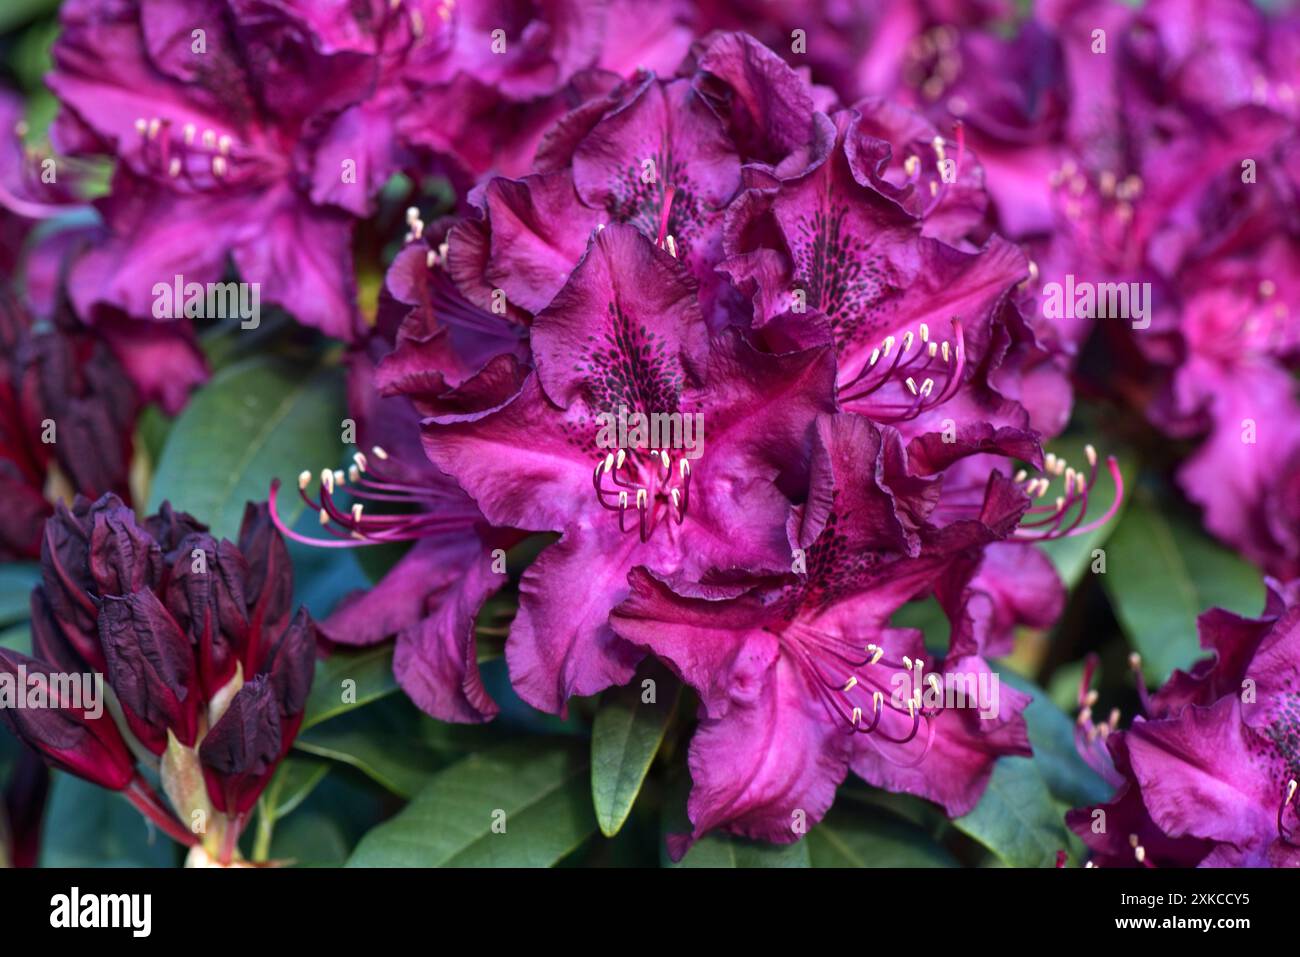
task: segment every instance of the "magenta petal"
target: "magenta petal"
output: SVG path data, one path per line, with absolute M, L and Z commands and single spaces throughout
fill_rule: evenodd
M 504 583 L 505 575 L 492 570 L 491 556 L 480 549 L 480 554 L 443 568 L 447 572 L 455 572 L 455 577 L 427 599 L 430 614 L 399 632 L 394 657 L 394 673 L 400 685 L 416 705 L 429 714 L 441 720 L 462 723 L 476 723 L 491 720 L 499 710 L 484 688 L 478 667 L 475 622 L 484 601 Z
M 1126 736 L 1132 766 L 1153 819 L 1170 837 L 1191 836 L 1240 845 L 1268 843 L 1276 837 L 1276 812 L 1285 796 L 1285 781 L 1279 781 L 1251 756 L 1253 734 L 1241 723 L 1241 703 L 1235 695 L 1222 698 L 1211 707 L 1187 706 L 1176 718 L 1158 721 L 1136 722 Z
M 981 798 L 997 759 L 1004 755 L 1030 756 L 1032 752 L 1022 712 L 1032 699 L 1027 695 L 1000 684 L 997 714 L 986 718 L 974 708 L 946 708 L 934 719 L 930 732 L 923 731 L 906 746 L 878 747 L 869 735 L 856 747 L 852 765 L 854 772 L 872 784 L 892 790 L 917 795 L 939 803 L 952 818 L 969 812 Z M 945 663 L 941 678 L 949 673 L 978 681 L 981 673 L 989 683 L 992 677 L 989 666 L 979 658 L 968 657 Z
M 522 576 L 520 607 L 507 641 L 506 655 L 511 681 L 522 699 L 547 712 L 565 714 L 569 696 L 589 695 L 630 680 L 642 653 L 615 634 L 608 622 L 610 611 L 628 594 L 627 576 L 632 556 L 642 547 L 636 535 L 619 533 L 616 526 L 601 525 L 594 529 L 573 530 L 543 551 Z
M 760 631 L 749 635 L 735 657 L 739 669 L 730 676 L 735 685 L 747 688 L 747 700 L 735 701 L 720 719 L 705 714 L 691 742 L 688 761 L 694 786 L 688 802 L 692 842 L 717 826 L 748 837 L 780 843 L 795 842 L 830 809 L 837 788 L 848 771 L 849 736 L 830 724 L 803 676 L 784 655 L 772 660 L 776 640 Z M 676 859 L 686 852 L 690 843 L 678 840 L 671 845 Z

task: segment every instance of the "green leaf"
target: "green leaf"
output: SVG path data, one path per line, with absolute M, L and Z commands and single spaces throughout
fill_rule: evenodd
M 605 692 L 601 697 L 593 726 L 591 746 L 592 762 L 592 797 L 601 832 L 610 837 L 618 833 L 629 815 L 675 711 L 681 692 L 680 684 L 663 665 L 652 661 L 628 685 Z M 643 702 L 643 682 L 647 680 L 654 681 L 656 702 Z
M 253 849 L 254 861 L 263 861 L 267 859 L 272 834 L 278 821 L 292 812 L 305 800 L 330 771 L 330 764 L 325 761 L 299 757 L 289 757 L 281 763 L 257 802 L 257 830 Z
M 342 376 L 338 368 L 306 365 L 262 354 L 222 369 L 205 388 L 199 391 L 173 425 L 152 480 L 149 509 L 154 512 L 165 499 L 210 525 L 215 536 L 236 539 L 246 502 L 266 500 L 272 478 L 279 478 L 288 487 L 280 497 L 285 523 L 292 524 L 303 507 L 293 488 L 300 471 L 334 464 L 341 459 L 338 425 L 344 415 Z
M 329 772 L 331 766 L 325 761 L 299 757 L 290 757 L 283 762 L 276 772 L 264 795 L 270 798 L 268 802 L 272 815 L 277 819 L 288 815 L 302 803 Z
M 392 668 L 393 647 L 390 643 L 358 651 L 335 651 L 327 659 L 317 662 L 316 671 L 300 731 L 305 731 L 324 721 L 386 697 L 398 689 Z
M 34 563 L 7 563 L 0 566 L 0 628 L 29 619 L 30 592 L 41 581 L 40 566 Z
M 807 838 L 791 844 L 781 845 L 749 840 L 715 832 L 706 835 L 694 844 L 682 860 L 668 866 L 682 868 L 805 868 L 811 866 L 810 847 Z
M 1068 839 L 1062 816 L 1045 782 L 1030 758 L 1006 756 L 998 760 L 983 797 L 973 811 L 953 821 L 956 827 L 992 851 L 1002 863 L 1014 867 L 1055 867 L 1057 851 L 1067 849 Z
M 1168 516 L 1155 505 L 1144 490 L 1139 490 L 1107 547 L 1107 569 L 1102 581 L 1129 642 L 1142 654 L 1146 679 L 1153 684 L 1163 683 L 1175 668 L 1187 668 L 1202 655 L 1197 634 L 1197 617 L 1216 603 L 1239 613 L 1257 614 L 1263 605 L 1264 592 L 1260 573 L 1234 554 L 1212 542 L 1187 520 Z
M 394 708 L 378 705 L 341 716 L 299 735 L 294 745 L 297 751 L 344 763 L 354 767 L 391 792 L 408 799 L 421 790 L 435 772 L 447 764 L 447 759 L 420 739 L 418 723 L 420 719 L 413 707 L 399 700 Z
M 918 868 L 955 867 L 959 864 L 948 851 L 936 842 L 933 836 L 921 827 L 886 812 L 866 808 L 854 802 L 837 802 L 825 819 L 811 830 L 806 838 L 812 867 L 899 867 Z
M 268 854 L 270 860 L 302 867 L 341 867 L 365 832 L 383 819 L 386 796 L 355 775 L 329 773 L 295 811 L 276 825 Z
M 550 867 L 587 839 L 597 829 L 588 789 L 589 761 L 585 742 L 540 738 L 514 742 L 464 759 L 437 774 L 407 808 L 363 837 L 347 866 L 378 867 L 406 866 L 415 867 L 477 866 Z
M 67 774 L 55 772 L 43 827 L 39 864 L 43 867 L 174 867 L 178 862 L 181 850 L 170 838 L 154 829 L 120 793 L 106 790 Z
M 1053 796 L 1073 807 L 1109 801 L 1114 789 L 1079 756 L 1074 739 L 1074 722 L 1054 704 L 1044 691 L 1022 677 L 1003 671 L 1002 678 L 1011 686 L 1034 697 L 1024 714 L 1034 755 L 1033 760 L 1041 777 Z
M 59 0 L 8 0 L 0 7 L 0 33 L 7 32 L 19 25 L 54 12 L 58 8 Z
M 19 653 L 30 656 L 32 655 L 31 637 L 31 631 L 28 623 L 23 623 L 7 629 L 0 631 L 0 646 Z

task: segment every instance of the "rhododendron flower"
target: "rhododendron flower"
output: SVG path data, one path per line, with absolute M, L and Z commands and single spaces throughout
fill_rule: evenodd
M 626 682 L 639 655 L 609 632 L 608 612 L 627 594 L 627 572 L 641 564 L 664 574 L 698 575 L 711 566 L 769 572 L 789 567 L 783 531 L 788 500 L 781 488 L 796 487 L 808 456 L 809 427 L 817 412 L 830 411 L 833 365 L 827 349 L 811 349 L 782 356 L 762 355 L 730 332 L 711 340 L 695 297 L 696 289 L 684 265 L 630 226 L 613 225 L 601 230 L 559 294 L 535 319 L 529 333 L 536 367 L 512 399 L 484 415 L 435 417 L 424 424 L 425 450 L 434 463 L 456 479 L 495 525 L 563 534 L 524 573 L 520 608 L 506 650 L 513 684 L 525 700 L 551 711 L 563 710 L 567 697 Z M 601 445 L 602 417 L 621 410 L 644 415 L 702 415 L 705 425 L 703 454 L 693 459 L 677 448 Z M 586 583 L 581 602 L 571 594 L 574 579 Z
M 72 155 L 111 154 L 119 160 L 109 195 L 96 203 L 112 235 L 78 262 L 71 275 L 72 298 L 83 315 L 102 302 L 140 318 L 154 315 L 154 285 L 182 274 L 188 282 L 221 281 L 231 260 L 245 281 L 260 284 L 263 301 L 282 304 L 302 322 L 347 339 L 358 329 L 350 248 L 353 210 L 361 208 L 386 173 L 372 156 L 358 167 L 350 190 L 305 189 L 317 176 L 316 151 L 330 151 L 331 117 L 365 96 L 377 65 L 376 37 L 358 46 L 314 33 L 319 24 L 290 4 L 255 16 L 245 3 L 230 3 L 74 0 L 62 7 L 63 29 L 55 45 L 49 84 L 65 107 L 52 132 L 57 148 Z M 329 170 L 334 182 L 347 182 L 343 166 Z
M 1109 777 L 1122 783 L 1117 797 L 1110 804 L 1073 811 L 1066 820 L 1105 863 L 1173 864 L 1211 866 L 1295 866 L 1300 860 L 1300 843 L 1296 842 L 1297 814 L 1296 696 L 1300 691 L 1300 656 L 1295 645 L 1300 629 L 1295 587 L 1270 580 L 1267 607 L 1259 619 L 1248 619 L 1216 608 L 1200 616 L 1200 644 L 1216 656 L 1199 662 L 1190 672 L 1176 671 L 1165 686 L 1151 698 L 1140 685 L 1146 715 L 1121 732 L 1108 725 L 1101 729 L 1113 764 Z M 1080 726 L 1091 724 L 1089 709 L 1085 709 Z
M 61 505 L 46 525 L 42 543 L 42 584 L 32 593 L 33 658 L 0 648 L 0 671 L 38 683 L 48 697 L 48 708 L 3 708 L 0 713 L 16 734 L 54 765 L 109 789 L 122 791 L 142 813 L 183 845 L 203 845 L 211 856 L 226 864 L 237 854 L 236 841 L 261 790 L 291 746 L 302 718 L 315 661 L 315 627 L 304 609 L 290 618 L 292 572 L 283 543 L 272 527 L 265 507 L 247 507 L 238 545 L 213 539 L 203 524 L 166 506 L 143 524 L 111 493 L 92 503 L 79 497 L 71 510 Z M 59 676 L 102 673 L 116 704 L 89 703 Z M 170 811 L 143 776 L 137 761 L 159 769 Z
M 396 679 L 413 702 L 430 714 L 447 721 L 478 722 L 491 719 L 499 710 L 484 688 L 478 671 L 475 622 L 486 600 L 505 583 L 504 552 L 522 537 L 507 529 L 494 529 L 460 487 L 428 462 L 420 446 L 419 416 L 411 399 L 390 387 L 381 391 L 378 382 L 393 383 L 375 370 L 394 357 L 384 324 L 350 359 L 349 396 L 359 438 L 369 452 L 357 452 L 346 473 L 325 468 L 320 472 L 318 499 L 307 494 L 315 478 L 309 470 L 298 477 L 300 493 L 333 538 L 306 537 L 284 526 L 275 508 L 278 483 L 272 486 L 270 515 L 284 535 L 317 547 L 344 548 L 408 541 L 415 543 L 374 588 L 347 596 L 320 628 L 325 637 L 340 644 L 365 646 L 396 636 L 393 664 Z M 407 318 L 417 322 L 422 309 L 415 307 Z M 388 512 L 394 505 L 407 508 L 403 513 Z
M 1029 699 L 1010 689 L 989 696 L 987 665 L 975 655 L 956 654 L 928 670 L 920 632 L 888 627 L 889 615 L 922 592 L 960 558 L 1012 533 L 1030 501 L 1007 477 L 994 472 L 976 509 L 941 526 L 932 523 L 932 483 L 910 477 L 899 433 L 851 414 L 819 419 L 808 503 L 791 514 L 788 546 L 805 561 L 793 574 L 748 586 L 731 575 L 711 586 L 638 568 L 631 577 L 632 593 L 610 619 L 617 634 L 665 659 L 702 697 L 702 721 L 691 745 L 691 838 L 672 841 L 674 857 L 714 826 L 781 843 L 799 839 L 802 813 L 810 823 L 823 816 L 848 768 L 877 786 L 927 796 L 955 817 L 975 806 L 998 755 L 1030 753 L 1021 712 Z M 969 711 L 959 710 L 940 692 L 968 678 L 972 692 Z

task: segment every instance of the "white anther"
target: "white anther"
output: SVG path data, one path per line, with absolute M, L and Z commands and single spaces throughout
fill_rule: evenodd
M 298 481 L 298 485 L 300 489 L 305 491 L 311 481 L 312 476 L 310 470 L 304 470 L 299 474 Z
M 372 454 L 377 458 L 381 460 L 385 460 L 389 457 L 387 452 L 382 448 L 378 446 L 372 446 Z

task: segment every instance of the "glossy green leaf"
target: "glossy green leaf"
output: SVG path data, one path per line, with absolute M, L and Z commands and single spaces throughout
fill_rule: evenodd
M 215 536 L 236 539 L 246 502 L 266 500 L 271 480 L 278 477 L 285 486 L 280 499 L 284 520 L 291 525 L 303 507 L 294 487 L 301 470 L 332 466 L 342 459 L 339 424 L 344 415 L 342 375 L 338 368 L 309 366 L 261 354 L 222 369 L 193 399 L 173 424 L 152 481 L 148 510 L 155 511 L 165 499 L 210 525 Z
M 780 845 L 748 840 L 720 833 L 710 833 L 695 843 L 681 861 L 669 866 L 685 868 L 802 868 L 811 866 L 810 849 L 807 838 L 791 844 Z
M 390 643 L 356 651 L 334 651 L 328 658 L 318 662 L 301 729 L 305 731 L 326 720 L 379 700 L 398 690 L 392 667 L 393 648 Z
M 865 807 L 861 803 L 840 800 L 824 820 L 813 828 L 806 838 L 812 867 L 899 867 L 918 868 L 955 867 L 959 864 L 948 851 L 936 842 L 930 833 L 914 824 L 882 810 Z
M 631 683 L 603 693 L 594 721 L 591 744 L 592 762 L 592 797 L 601 831 L 608 837 L 617 834 L 629 815 L 675 711 L 680 694 L 680 684 L 666 668 L 652 661 L 640 671 Z M 653 703 L 642 700 L 648 695 L 655 697 Z M 654 682 L 648 688 L 644 682 Z
M 153 827 L 120 793 L 106 790 L 69 775 L 57 772 L 53 774 L 50 796 L 43 825 L 39 864 L 44 867 L 173 867 L 182 859 L 179 845 Z
M 952 822 L 956 827 L 992 851 L 1003 864 L 1014 867 L 1047 867 L 1055 865 L 1057 851 L 1067 849 L 1068 839 L 1062 816 L 1046 783 L 1030 758 L 1007 756 L 999 759 L 982 798 L 974 810 Z
M 39 565 L 32 563 L 15 563 L 0 564 L 0 628 L 28 619 L 30 594 L 33 588 L 41 579 Z
M 1129 642 L 1142 654 L 1146 679 L 1155 685 L 1163 682 L 1175 668 L 1187 668 L 1201 656 L 1196 622 L 1199 615 L 1217 604 L 1240 613 L 1257 614 L 1263 606 L 1264 594 L 1261 574 L 1242 559 L 1211 541 L 1188 520 L 1171 516 L 1156 507 L 1144 492 L 1139 492 L 1107 546 L 1107 569 L 1102 581 Z
M 1033 760 L 1041 777 L 1054 797 L 1073 806 L 1109 801 L 1113 791 L 1110 785 L 1079 756 L 1074 739 L 1075 724 L 1042 690 L 1023 678 L 1004 671 L 1000 678 L 1018 690 L 1031 694 L 1034 699 L 1024 712 L 1033 753 Z
M 447 763 L 447 759 L 420 739 L 418 729 L 419 720 L 412 705 L 398 700 L 395 707 L 388 708 L 381 705 L 351 712 L 299 734 L 294 745 L 296 751 L 350 765 L 393 793 L 409 799 L 426 784 L 434 773 Z
M 348 866 L 419 867 L 482 866 L 542 867 L 554 865 L 594 833 L 596 824 L 590 800 L 588 747 L 585 742 L 540 738 L 514 742 L 466 758 L 439 772 L 402 812 L 366 834 L 348 862 Z

